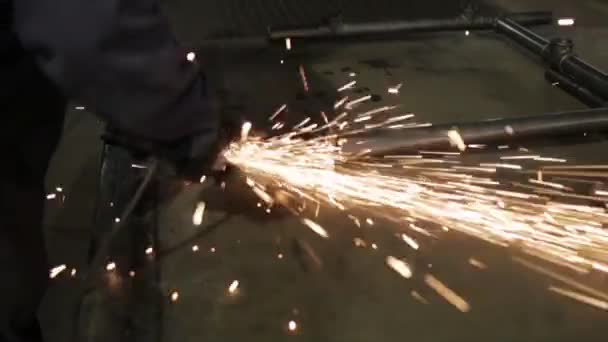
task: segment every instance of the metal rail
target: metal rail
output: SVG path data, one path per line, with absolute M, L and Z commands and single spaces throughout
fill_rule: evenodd
M 349 137 L 348 141 L 343 147 L 345 152 L 352 153 L 361 156 L 380 156 L 400 152 L 409 152 L 424 149 L 448 149 L 453 148 L 447 133 L 451 130 L 457 130 L 466 144 L 498 144 L 533 139 L 580 134 L 608 130 L 608 107 L 599 109 L 585 110 L 512 118 L 476 122 L 444 124 L 428 127 L 399 130 L 378 130 L 370 134 Z
M 494 29 L 497 19 L 496 17 L 478 16 L 461 16 L 456 18 L 442 19 L 432 19 L 401 21 L 395 21 L 360 23 L 345 23 L 339 20 L 334 20 L 327 24 L 311 27 L 279 28 L 269 28 L 268 37 L 271 41 L 289 38 L 325 38 L 355 36 L 373 34 L 403 33 L 414 32 L 432 32 L 462 30 L 489 30 Z M 539 25 L 550 24 L 553 20 L 553 16 L 551 12 L 524 12 L 520 13 L 515 13 L 508 15 L 521 25 Z
M 549 40 L 535 33 L 513 20 L 508 18 L 496 20 L 496 31 L 505 35 L 526 48 L 533 53 L 542 58 L 545 64 L 554 71 L 566 77 L 572 81 L 571 87 L 577 84 L 579 88 L 585 88 L 596 97 L 601 98 L 604 102 L 608 101 L 608 75 L 602 71 L 579 58 L 573 51 L 573 44 L 571 40 L 560 38 Z

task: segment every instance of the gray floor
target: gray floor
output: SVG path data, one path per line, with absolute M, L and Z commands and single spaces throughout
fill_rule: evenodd
M 471 302 L 472 311 L 463 315 L 431 292 L 421 292 L 431 304 L 423 304 L 410 297 L 411 290 L 423 291 L 421 285 L 398 277 L 384 266 L 385 255 L 404 255 L 406 249 L 393 241 L 391 226 L 378 226 L 365 237 L 379 245 L 378 250 L 354 248 L 352 227 L 336 213 L 323 213 L 320 222 L 332 232 L 332 239 L 323 241 L 288 215 L 266 215 L 256 208 L 256 202 L 235 185 L 224 192 L 198 193 L 196 188 L 184 191 L 165 203 L 160 221 L 163 248 L 169 249 L 208 228 L 208 233 L 161 258 L 162 280 L 156 287 L 165 300 L 161 327 L 154 327 L 159 341 L 401 341 L 405 340 L 426 341 L 605 341 L 603 331 L 608 313 L 558 297 L 545 291 L 553 282 L 512 262 L 512 251 L 494 248 L 481 242 L 456 237 L 429 244 L 418 260 Z M 528 53 L 489 33 L 457 33 L 417 36 L 401 41 L 370 41 L 295 45 L 292 55 L 281 65 L 281 48 L 247 51 L 236 56 L 232 50 L 221 55 L 231 111 L 259 122 L 283 103 L 289 103 L 295 118 L 334 101 L 336 87 L 348 81 L 350 71 L 356 72 L 360 87 L 368 87 L 372 93 L 385 94 L 386 87 L 403 82 L 400 96 L 383 95 L 378 105 L 397 104 L 430 122 L 453 122 L 532 114 L 581 108 L 585 106 L 545 82 L 541 66 Z M 82 269 L 90 236 L 97 189 L 101 124 L 87 112 L 72 109 L 68 114 L 63 138 L 46 180 L 50 191 L 59 186 L 64 189 L 65 201 L 49 201 L 46 221 L 52 262 Z M 555 9 L 558 15 L 577 17 L 576 27 L 559 29 L 559 33 L 574 38 L 581 56 L 608 71 L 608 51 L 603 44 L 608 36 L 608 3 L 602 1 L 496 0 L 501 5 L 514 10 Z M 69 338 L 76 281 L 65 274 L 56 279 L 41 312 L 50 341 L 64 341 Z M 166 3 L 181 38 L 193 47 L 206 39 L 213 30 L 198 21 L 214 8 L 226 8 L 209 1 L 180 0 Z M 541 153 L 568 158 L 578 163 L 605 162 L 605 143 L 570 147 L 545 147 Z M 204 228 L 193 228 L 190 222 L 192 208 L 200 196 L 208 196 L 210 205 Z M 306 69 L 315 98 L 302 99 L 296 66 L 302 63 Z M 323 264 L 318 267 L 294 251 L 294 244 L 305 243 L 315 250 Z M 466 263 L 471 256 L 484 261 L 490 267 L 482 272 Z M 237 295 L 229 295 L 226 289 L 235 279 L 240 281 Z M 299 323 L 296 335 L 286 331 L 290 319 Z M 417 13 L 433 12 L 433 5 L 419 6 Z M 179 301 L 171 303 L 170 294 L 179 291 Z M 453 11 L 456 1 L 440 1 Z M 260 24 L 242 24 L 254 31 Z M 553 29 L 543 28 L 541 32 L 554 33 Z M 200 249 L 196 253 L 190 248 L 196 244 Z M 229 3 L 239 9 L 234 0 Z

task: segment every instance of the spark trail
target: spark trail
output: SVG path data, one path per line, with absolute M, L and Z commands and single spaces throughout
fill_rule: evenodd
M 353 159 L 341 151 L 338 134 L 322 134 L 333 126 L 338 129 L 352 125 L 345 114 L 321 127 L 300 125 L 296 130 L 264 140 L 252 138 L 233 144 L 226 152 L 226 158 L 245 172 L 250 186 L 267 204 L 274 197 L 279 204 L 309 203 L 333 207 L 346 212 L 353 210 L 367 210 L 400 225 L 406 244 L 412 246 L 411 234 L 431 236 L 443 229 L 455 230 L 500 246 L 514 246 L 529 254 L 582 273 L 593 271 L 608 272 L 608 231 L 602 228 L 608 221 L 608 215 L 602 207 L 558 202 L 555 197 L 578 197 L 567 187 L 551 181 L 532 179 L 525 183 L 511 182 L 504 184 L 496 179 L 496 174 L 503 168 L 526 174 L 530 172 L 516 164 L 499 163 L 493 164 L 463 165 L 454 152 L 425 155 L 398 156 L 376 159 Z M 304 139 L 301 135 L 312 132 L 322 133 L 311 139 Z M 602 197 L 594 194 L 583 198 L 603 201 Z M 387 119 L 374 127 L 379 127 L 394 123 Z

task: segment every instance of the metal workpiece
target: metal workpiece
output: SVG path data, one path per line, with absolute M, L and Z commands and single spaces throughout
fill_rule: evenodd
M 537 139 L 588 133 L 608 130 L 608 108 L 563 112 L 549 114 L 475 122 L 447 124 L 401 130 L 382 129 L 364 135 L 347 137 L 347 141 L 343 146 L 343 151 L 358 156 L 381 156 L 389 154 L 407 152 L 416 152 L 429 149 L 457 150 L 448 136 L 449 131 L 456 131 L 466 144 L 495 144 L 518 143 L 528 139 Z
M 339 18 L 330 20 L 325 24 L 312 27 L 278 28 L 270 28 L 268 34 L 269 40 L 276 40 L 290 38 L 324 38 L 353 36 L 373 34 L 450 31 L 461 30 L 489 30 L 494 28 L 497 21 L 497 17 L 464 15 L 459 17 L 446 19 L 431 19 L 400 21 L 392 21 L 361 23 L 345 23 Z M 550 24 L 553 20 L 553 16 L 551 12 L 524 12 L 509 14 L 510 18 L 521 25 L 539 25 Z
M 548 40 L 532 31 L 520 25 L 512 19 L 508 18 L 501 18 L 496 20 L 495 25 L 496 32 L 503 34 L 531 51 L 539 56 L 543 54 L 549 43 Z
M 608 101 L 608 75 L 602 71 L 579 58 L 574 52 L 574 45 L 572 41 L 568 39 L 560 38 L 549 40 L 537 34 L 513 20 L 509 18 L 504 18 L 496 20 L 496 31 L 503 34 L 524 47 L 541 58 L 548 67 L 571 79 L 573 82 L 577 83 L 579 87 L 586 88 L 591 92 L 605 101 Z
M 559 70 L 573 78 L 577 82 L 603 98 L 604 100 L 608 101 L 608 75 L 574 55 L 569 55 L 567 56 L 563 56 L 559 65 Z
M 570 78 L 560 73 L 550 69 L 545 70 L 545 79 L 554 86 L 563 90 L 591 108 L 599 108 L 608 106 L 608 102 L 593 93 L 586 88 L 581 86 Z

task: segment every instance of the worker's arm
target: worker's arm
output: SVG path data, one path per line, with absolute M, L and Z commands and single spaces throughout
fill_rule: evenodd
M 194 64 L 187 62 L 161 12 L 158 0 L 15 0 L 15 27 L 20 40 L 25 49 L 35 54 L 40 65 L 49 77 L 65 91 L 66 95 L 83 103 L 103 118 L 111 125 L 129 134 L 163 143 L 169 143 L 191 136 L 201 136 L 211 144 L 216 138 L 218 130 L 218 119 L 215 111 L 210 110 L 204 82 L 200 78 L 199 72 Z

